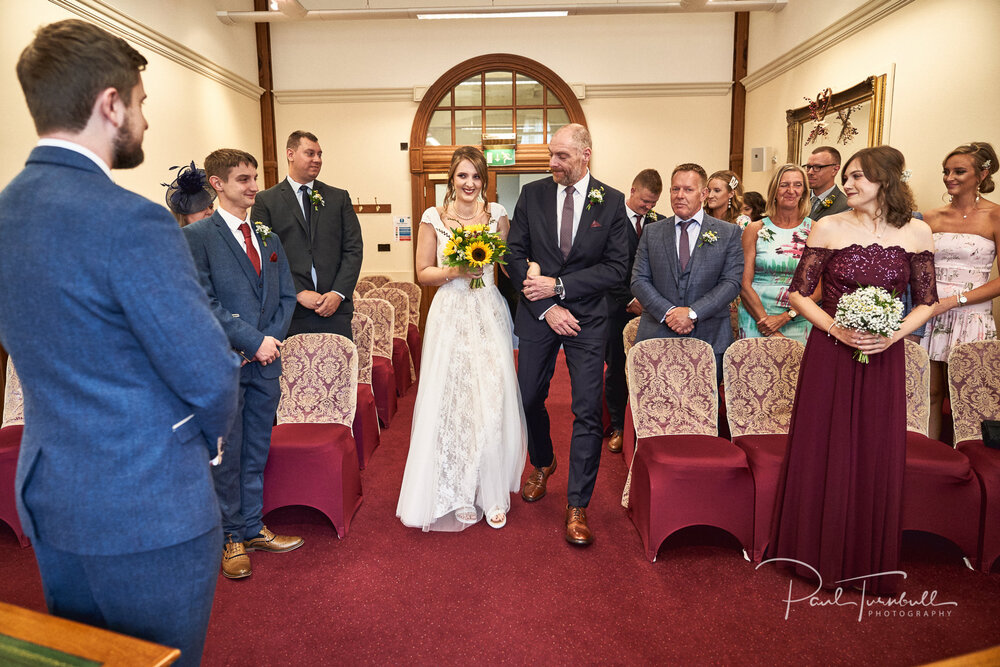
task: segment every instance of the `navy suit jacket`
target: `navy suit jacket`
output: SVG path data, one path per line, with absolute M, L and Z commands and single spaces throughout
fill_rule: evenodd
M 634 220 L 626 216 L 626 235 L 628 243 L 628 256 L 625 279 L 608 292 L 608 300 L 609 308 L 620 311 L 623 316 L 631 316 L 626 313 L 625 309 L 634 297 L 631 291 L 631 277 L 640 237 L 634 228 Z M 654 216 L 655 220 L 649 220 L 648 213 L 640 230 L 645 233 L 647 226 L 663 220 L 665 216 L 650 210 Z
M 710 344 L 716 354 L 722 354 L 733 339 L 728 306 L 740 292 L 744 260 L 739 226 L 705 215 L 697 242 L 685 272 L 681 272 L 677 251 L 675 215 L 649 226 L 643 233 L 639 243 L 632 276 L 632 291 L 643 307 L 636 340 L 679 337 L 670 327 L 660 321 L 672 306 L 693 308 L 698 317 L 693 330 L 688 336 L 702 340 Z M 718 238 L 713 244 L 704 240 L 705 232 L 714 232 Z
M 324 200 L 324 205 L 312 208 L 311 218 L 313 234 L 311 238 L 297 196 L 287 180 L 283 180 L 276 185 L 258 194 L 251 213 L 251 220 L 261 222 L 275 230 L 287 252 L 296 292 L 313 289 L 321 294 L 331 291 L 341 293 L 345 299 L 336 312 L 345 314 L 349 320 L 353 310 L 353 293 L 359 278 L 363 256 L 363 241 L 360 225 L 347 191 L 327 185 L 318 180 L 314 181 L 314 188 Z M 315 312 L 297 304 L 295 317 L 307 317 Z M 311 273 L 314 264 L 318 283 L 314 286 Z
M 581 329 L 579 337 L 605 337 L 608 311 L 604 294 L 625 279 L 628 257 L 627 224 L 623 194 L 590 176 L 589 191 L 604 188 L 604 202 L 584 206 L 575 238 L 568 258 L 564 258 L 560 249 L 558 219 L 556 211 L 558 186 L 551 177 L 532 182 L 523 188 L 516 205 L 508 238 L 508 269 L 513 286 L 520 292 L 526 276 L 528 260 L 539 263 L 542 276 L 561 277 L 567 298 L 554 297 L 532 302 L 520 294 L 515 322 L 515 332 L 519 337 L 534 338 L 552 333 L 547 321 L 538 319 L 553 305 L 562 305 L 578 319 Z
M 200 220 L 182 229 L 190 246 L 199 277 L 208 295 L 210 306 L 226 334 L 232 347 L 245 358 L 251 361 L 267 335 L 282 341 L 287 333 L 296 302 L 296 293 L 289 267 L 280 239 L 273 233 L 265 240 L 254 230 L 260 248 L 261 274 L 257 275 L 244 247 L 236 239 L 217 210 L 211 217 Z M 261 367 L 257 362 L 243 367 L 246 372 L 255 364 L 264 378 L 278 378 L 281 373 L 281 356 L 275 362 Z
M 23 383 L 25 424 L 15 481 L 19 512 L 27 536 L 68 552 L 91 555 L 125 554 L 156 549 L 187 541 L 219 526 L 220 517 L 209 466 L 218 438 L 228 432 L 236 410 L 239 362 L 212 314 L 177 223 L 163 207 L 118 186 L 89 158 L 67 149 L 43 146 L 34 148 L 25 167 L 0 194 L 0 336 Z

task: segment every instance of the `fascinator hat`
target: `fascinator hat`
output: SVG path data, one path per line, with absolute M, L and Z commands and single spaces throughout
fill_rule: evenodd
M 209 184 L 204 170 L 196 167 L 193 161 L 189 165 L 181 167 L 175 166 L 169 169 L 174 170 L 179 170 L 173 182 L 169 184 L 160 184 L 167 188 L 165 199 L 167 207 L 177 215 L 189 215 L 205 209 L 216 199 L 216 192 Z

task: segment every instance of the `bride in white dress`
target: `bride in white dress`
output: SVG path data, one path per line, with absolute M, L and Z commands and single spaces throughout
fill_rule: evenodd
M 416 274 L 419 284 L 439 287 L 428 312 L 423 340 L 419 386 L 414 408 L 410 444 L 396 514 L 404 525 L 438 531 L 460 531 L 485 517 L 492 528 L 504 527 L 512 493 L 519 490 L 526 452 L 526 427 L 513 361 L 511 318 L 506 304 L 494 283 L 494 264 L 486 265 L 481 272 L 485 287 L 472 289 L 469 282 L 481 273 L 442 265 L 442 251 L 451 229 L 466 225 L 486 224 L 505 239 L 510 228 L 506 210 L 498 203 L 487 204 L 483 193 L 488 183 L 487 164 L 481 151 L 471 146 L 456 149 L 450 165 L 447 193 L 442 207 L 425 210 L 417 234 Z

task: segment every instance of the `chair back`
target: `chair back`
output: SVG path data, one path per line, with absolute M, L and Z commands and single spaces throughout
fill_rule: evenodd
M 393 339 L 394 307 L 385 299 L 375 299 L 363 298 L 355 302 L 355 311 L 366 315 L 371 319 L 373 327 L 373 355 L 383 357 L 391 361 L 392 357 Z
M 371 318 L 355 309 L 352 319 L 352 336 L 358 352 L 358 383 L 371 385 L 372 381 L 372 376 L 374 333 L 374 326 Z
M 383 287 L 384 285 L 392 280 L 389 276 L 378 274 L 372 275 L 364 276 L 363 279 L 373 284 L 377 287 Z
M 718 394 L 715 358 L 711 346 L 703 341 L 690 338 L 656 338 L 642 341 L 634 345 L 628 354 L 626 366 L 629 376 L 629 396 L 637 438 L 689 434 L 718 436 Z
M 981 424 L 983 420 L 1000 420 L 1000 340 L 985 340 L 958 344 L 952 348 L 948 360 L 948 380 L 954 433 L 955 444 L 968 440 L 978 440 L 982 438 Z
M 382 286 L 385 287 L 398 289 L 407 295 L 409 302 L 409 324 L 419 325 L 419 320 L 422 290 L 415 282 L 391 281 Z
M 402 339 L 405 341 L 407 337 L 410 313 L 409 299 L 405 293 L 397 289 L 384 287 L 380 287 L 370 291 L 366 294 L 366 298 L 377 298 L 387 300 L 392 304 L 394 311 L 393 337 Z
M 798 341 L 782 337 L 738 339 L 728 347 L 723 358 L 723 371 L 727 417 L 732 437 L 767 434 L 784 434 L 789 430 L 804 345 Z
M 371 282 L 366 279 L 361 279 L 363 280 L 359 280 L 355 287 L 354 291 L 358 294 L 360 294 L 362 298 L 366 296 L 369 291 L 377 288 L 378 286 Z
M 18 376 L 14 368 L 12 360 L 8 358 L 7 362 L 6 377 L 2 423 L 2 427 L 24 424 L 23 409 L 23 393 L 21 384 Z
M 635 317 L 627 322 L 623 330 L 624 353 L 627 355 L 635 343 L 640 319 L 640 317 Z
M 352 427 L 357 402 L 358 355 L 355 345 L 345 337 L 334 334 L 298 334 L 287 339 L 282 349 L 282 374 L 280 378 L 281 395 L 277 411 L 277 423 L 334 423 Z
M 905 381 L 907 416 L 907 430 L 927 436 L 929 428 L 930 406 L 930 370 L 928 354 L 921 345 L 908 340 L 904 340 L 905 358 Z

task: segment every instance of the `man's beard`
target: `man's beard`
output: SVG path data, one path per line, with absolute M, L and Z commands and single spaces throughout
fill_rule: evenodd
M 131 120 L 127 118 L 124 124 L 120 127 L 113 144 L 112 169 L 130 169 L 138 166 L 144 161 L 144 155 L 141 138 L 137 140 L 133 137 Z

